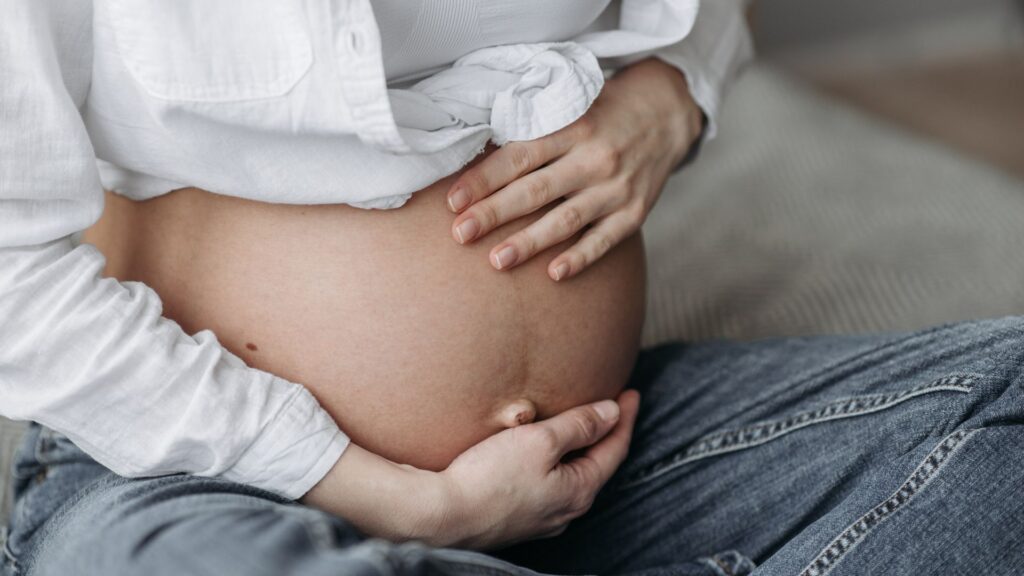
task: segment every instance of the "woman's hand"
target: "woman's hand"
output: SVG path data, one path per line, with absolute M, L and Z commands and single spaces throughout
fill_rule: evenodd
M 522 263 L 547 248 L 572 237 L 586 227 L 590 227 L 575 244 L 554 258 L 548 265 L 548 275 L 556 281 L 575 276 L 640 228 L 673 168 L 683 159 L 702 129 L 702 113 L 692 97 L 682 73 L 657 59 L 648 59 L 627 67 L 607 82 L 600 95 L 584 116 L 566 128 L 538 140 L 509 143 L 466 171 L 456 180 L 446 198 L 450 209 L 459 214 L 452 226 L 453 237 L 462 244 L 473 242 L 503 224 L 533 212 L 555 202 L 561 203 L 534 223 L 500 242 L 490 252 L 491 265 L 502 271 Z
M 334 468 L 304 499 L 306 503 L 344 517 L 368 535 L 395 540 L 420 540 L 432 546 L 487 549 L 537 537 L 553 536 L 562 532 L 571 520 L 587 512 L 597 493 L 626 457 L 639 403 L 639 393 L 628 389 L 615 401 L 608 400 L 574 408 L 549 419 L 504 430 L 462 453 L 444 472 L 434 473 L 392 463 L 352 444 Z
M 639 392 L 628 390 L 619 395 L 618 402 L 608 400 L 571 409 L 547 420 L 504 430 L 463 453 L 441 474 L 448 486 L 449 502 L 442 532 L 455 539 L 452 544 L 468 548 L 487 549 L 524 540 L 561 534 L 571 521 L 588 511 L 596 495 L 626 457 L 639 405 Z M 569 452 L 575 453 L 571 458 L 564 459 Z

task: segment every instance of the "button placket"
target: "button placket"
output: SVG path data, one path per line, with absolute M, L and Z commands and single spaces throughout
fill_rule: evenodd
M 351 0 L 343 3 L 345 9 L 335 21 L 335 50 L 340 63 L 339 72 L 343 74 L 342 95 L 351 113 L 359 138 L 371 145 L 388 149 L 405 149 L 404 143 L 399 135 L 390 111 L 379 35 L 374 17 L 368 0 Z

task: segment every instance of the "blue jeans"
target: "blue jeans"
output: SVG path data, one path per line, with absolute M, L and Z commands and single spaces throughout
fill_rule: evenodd
M 187 475 L 134 480 L 118 477 L 91 460 L 66 439 L 42 427 L 32 427 L 14 470 L 16 503 L 2 565 L 7 574 L 32 575 L 210 574 L 255 576 L 264 574 L 523 575 L 539 572 L 560 574 L 707 575 L 1024 574 L 1024 318 L 953 325 L 907 335 L 792 339 L 748 343 L 676 344 L 643 352 L 630 382 L 644 397 L 631 454 L 588 512 L 559 537 L 525 543 L 488 554 L 367 539 L 344 520 L 242 485 Z

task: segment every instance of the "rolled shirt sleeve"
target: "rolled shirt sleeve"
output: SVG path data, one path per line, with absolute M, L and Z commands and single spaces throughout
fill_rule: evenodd
M 90 2 L 0 0 L 0 201 L 0 414 L 13 419 L 35 420 L 66 435 L 99 462 L 119 474 L 132 477 L 182 473 L 221 477 L 293 498 L 303 495 L 329 471 L 350 441 L 304 387 L 245 365 L 206 330 L 191 336 L 163 315 L 159 296 L 143 284 L 102 278 L 103 256 L 91 245 L 76 245 L 71 236 L 93 224 L 103 211 L 103 198 L 94 153 L 79 112 L 87 96 L 90 81 L 92 12 Z
M 702 0 L 694 26 L 689 35 L 680 42 L 655 51 L 653 55 L 678 69 L 685 75 L 693 97 L 704 112 L 708 122 L 702 138 L 706 141 L 715 137 L 722 100 L 731 84 L 743 66 L 753 58 L 753 43 L 743 14 L 747 3 L 743 0 Z
M 604 14 L 577 40 L 582 42 L 601 58 L 602 66 L 608 73 L 649 57 L 656 57 L 677 69 L 685 76 L 692 96 L 704 114 L 706 122 L 700 138 L 677 169 L 688 163 L 704 143 L 717 135 L 721 104 L 729 87 L 744 65 L 753 58 L 753 45 L 745 18 L 746 0 L 668 0 L 654 3 L 637 0 L 613 0 Z M 627 23 L 643 29 L 649 37 L 663 39 L 658 46 L 636 50 L 617 31 L 610 33 L 605 31 L 623 28 Z

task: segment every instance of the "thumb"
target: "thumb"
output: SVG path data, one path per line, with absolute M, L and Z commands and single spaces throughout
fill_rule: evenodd
M 554 461 L 558 460 L 568 452 L 592 445 L 609 433 L 620 418 L 620 406 L 613 400 L 604 400 L 599 402 L 576 407 L 533 425 L 539 427 L 550 444 L 549 448 Z

